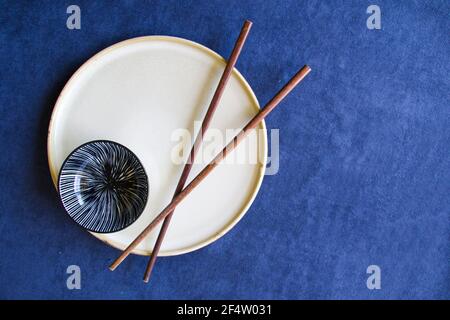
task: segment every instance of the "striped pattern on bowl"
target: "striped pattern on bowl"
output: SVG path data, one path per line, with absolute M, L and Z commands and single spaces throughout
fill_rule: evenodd
M 87 143 L 74 150 L 65 161 L 60 172 L 58 185 L 60 197 L 64 207 L 71 218 L 78 224 L 89 231 L 101 233 L 115 232 L 123 229 L 135 222 L 145 208 L 148 196 L 148 177 L 141 163 L 134 153 L 122 145 L 111 141 L 101 140 Z

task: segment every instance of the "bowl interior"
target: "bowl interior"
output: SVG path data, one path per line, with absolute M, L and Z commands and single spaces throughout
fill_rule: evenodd
M 134 223 L 144 210 L 148 196 L 148 177 L 141 163 L 134 153 L 124 146 L 115 142 L 106 141 L 93 141 L 82 145 L 73 151 L 64 162 L 60 172 L 58 184 L 60 198 L 66 211 L 75 222 L 84 228 L 92 232 L 105 233 L 115 232 L 123 229 Z

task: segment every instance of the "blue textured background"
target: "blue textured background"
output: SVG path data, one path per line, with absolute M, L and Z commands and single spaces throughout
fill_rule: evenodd
M 205 1 L 77 1 L 1 1 L 0 10 L 0 125 L 0 298 L 196 298 L 450 298 L 450 84 L 449 1 Z M 254 25 L 237 67 L 248 80 L 263 105 L 302 64 L 308 63 L 314 70 L 306 80 L 267 121 L 268 128 L 280 128 L 280 173 L 266 177 L 258 197 L 245 217 L 230 233 L 212 245 L 193 253 L 159 260 L 150 286 L 140 281 L 147 259 L 131 256 L 114 274 L 106 269 L 119 252 L 103 244 L 74 225 L 64 213 L 50 179 L 46 156 L 46 136 L 49 118 L 55 99 L 70 76 L 84 61 L 103 48 L 130 37 L 155 34 L 179 36 L 204 44 L 224 56 L 228 56 L 245 17 L 251 19 Z M 82 272 L 82 290 L 69 291 L 66 287 L 66 267 L 71 264 L 80 265 Z M 373 263 L 382 268 L 382 290 L 366 289 L 366 267 Z M 81 30 L 73 31 L 66 28 L 66 7 L 77 3 L 82 11 Z M 366 8 L 371 4 L 380 5 L 382 14 L 382 30 L 368 30 Z

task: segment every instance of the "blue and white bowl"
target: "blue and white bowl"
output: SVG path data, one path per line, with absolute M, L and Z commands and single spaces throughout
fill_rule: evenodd
M 135 154 L 124 146 L 115 142 L 103 140 L 99 140 L 83 144 L 72 152 L 63 163 L 59 176 L 58 184 L 59 194 L 65 209 L 69 215 L 77 224 L 90 231 L 98 233 L 109 233 L 118 231 L 127 227 L 137 220 L 145 208 L 148 196 L 148 177 L 141 163 Z

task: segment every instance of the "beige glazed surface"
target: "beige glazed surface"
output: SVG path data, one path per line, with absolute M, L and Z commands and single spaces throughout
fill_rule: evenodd
M 194 138 L 199 127 L 194 125 L 195 121 L 201 122 L 225 65 L 224 59 L 206 47 L 184 39 L 162 36 L 148 36 L 123 41 L 102 51 L 87 61 L 69 80 L 59 97 L 53 111 L 48 134 L 48 158 L 52 178 L 56 186 L 59 171 L 63 162 L 70 152 L 83 143 L 99 139 L 116 141 L 126 146 L 136 154 L 141 161 L 149 177 L 149 194 L 147 206 L 137 221 L 127 228 L 118 232 L 107 234 L 91 233 L 96 237 L 114 247 L 124 249 L 170 201 L 184 165 L 173 162 L 175 156 L 184 147 L 188 153 L 193 142 L 187 139 L 180 141 L 181 134 L 187 130 Z M 200 248 L 216 240 L 230 230 L 243 216 L 255 198 L 263 179 L 267 157 L 267 136 L 264 121 L 258 133 L 254 132 L 230 155 L 230 159 L 221 165 L 195 190 L 177 208 L 159 254 L 163 256 L 186 253 Z M 233 136 L 240 129 L 259 111 L 258 102 L 250 87 L 238 71 L 234 70 L 205 138 L 204 148 L 199 151 L 203 161 L 193 166 L 189 180 L 193 178 Z M 135 249 L 134 253 L 150 255 L 159 228 Z

